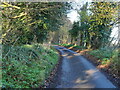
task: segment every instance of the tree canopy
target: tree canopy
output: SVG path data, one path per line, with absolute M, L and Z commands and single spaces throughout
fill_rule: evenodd
M 89 48 L 90 47 L 96 49 L 94 48 L 98 48 L 104 46 L 106 46 L 104 45 L 108 42 L 111 32 L 112 26 L 116 23 L 118 11 L 118 8 L 117 3 L 111 2 L 92 2 L 88 8 L 88 3 L 84 4 L 78 12 L 79 12 L 80 17 L 80 21 L 76 22 L 75 23 L 74 21 L 73 28 L 74 29 L 70 30 L 70 34 L 75 37 L 77 37 L 79 34 L 81 39 L 80 45 L 83 45 Z M 76 24 L 77 23 L 80 23 L 78 24 L 77 25 L 76 27 Z
M 29 44 L 33 42 L 42 43 L 47 37 L 49 31 L 54 31 L 59 30 L 59 28 L 62 24 L 62 20 L 61 18 L 62 16 L 67 14 L 67 10 L 69 10 L 70 6 L 67 2 L 47 2 L 49 3 L 37 2 L 32 3 L 30 2 L 13 2 L 7 3 L 3 2 L 1 6 L 3 7 L 2 10 L 2 29 L 3 35 L 2 33 L 3 44 L 14 44 L 12 43 L 18 44 L 22 44 L 29 43 Z M 16 40 L 17 39 L 19 40 Z

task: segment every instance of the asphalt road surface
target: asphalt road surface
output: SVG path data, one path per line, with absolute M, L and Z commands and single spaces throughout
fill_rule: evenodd
M 81 56 L 77 53 L 71 50 L 67 49 L 63 47 L 58 46 L 54 46 L 56 49 L 60 51 L 62 55 L 61 56 L 63 57 L 61 69 L 61 74 L 57 82 L 55 83 L 57 83 L 56 88 L 116 88 L 106 77 L 106 76 L 99 71 L 96 67 L 91 64 L 93 63 L 91 63 L 83 57 Z

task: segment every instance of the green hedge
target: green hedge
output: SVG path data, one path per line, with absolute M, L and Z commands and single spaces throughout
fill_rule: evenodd
M 120 71 L 120 67 L 119 69 L 120 63 L 120 59 L 119 61 L 120 55 L 120 49 L 117 49 L 113 50 L 109 48 L 101 48 L 103 49 L 92 50 L 94 51 L 89 51 L 88 53 L 94 56 L 100 60 L 101 62 L 101 64 L 106 64 L 107 62 L 111 62 L 111 63 L 113 70 Z
M 85 47 L 84 46 L 80 46 L 71 44 L 57 44 L 59 45 L 67 47 L 71 47 L 79 49 L 85 49 Z
M 33 88 L 38 87 L 43 84 L 44 84 L 44 80 L 46 79 L 57 62 L 58 58 L 58 56 L 57 51 L 50 47 L 44 47 L 43 45 L 35 44 L 37 45 L 33 45 L 15 46 L 14 47 L 8 46 L 3 46 L 3 55 L 2 62 L 3 60 L 2 67 L 2 76 L 3 74 L 2 81 L 2 88 L 9 88 L 7 87 L 14 88 L 28 88 L 32 87 Z
M 115 50 L 114 49 L 113 54 L 111 60 L 112 58 L 112 61 L 113 65 L 112 63 L 113 69 L 114 69 L 119 72 L 120 72 L 120 48 Z M 120 73 L 119 74 L 120 76 Z
M 106 58 L 107 59 L 108 57 L 108 59 L 112 57 L 112 50 L 107 49 L 103 48 L 104 49 L 99 49 L 90 51 L 89 54 L 90 54 L 102 60 Z

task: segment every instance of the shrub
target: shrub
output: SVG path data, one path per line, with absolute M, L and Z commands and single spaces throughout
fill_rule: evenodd
M 112 51 L 108 49 L 96 49 L 98 50 L 93 50 L 88 53 L 94 56 L 99 59 L 103 60 L 107 60 L 105 59 L 112 57 Z
M 7 87 L 14 88 L 28 88 L 32 87 L 33 88 L 38 87 L 43 84 L 44 84 L 44 80 L 46 79 L 56 63 L 57 63 L 58 58 L 58 54 L 57 54 L 56 50 L 49 48 L 47 48 L 41 45 L 37 44 L 36 45 L 32 45 L 16 46 L 13 47 L 9 46 L 3 46 L 3 55 L 2 62 L 3 60 L 2 68 L 3 72 L 2 73 L 3 77 L 2 78 L 2 87 L 5 88 L 9 88 Z
M 113 69 L 114 69 L 119 72 L 120 72 L 120 49 L 117 49 L 113 51 L 112 59 L 111 57 L 112 63 Z
M 112 68 L 112 69 L 117 71 L 120 72 L 120 67 L 119 69 L 120 63 L 120 59 L 119 61 L 120 55 L 120 49 L 112 50 L 108 48 L 101 48 L 103 49 L 92 50 L 94 51 L 89 51 L 89 55 L 90 54 L 97 58 L 101 61 L 101 64 L 106 64 L 107 62 L 111 62 Z

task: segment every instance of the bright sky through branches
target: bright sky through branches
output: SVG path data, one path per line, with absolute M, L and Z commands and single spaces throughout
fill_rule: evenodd
M 74 21 L 76 21 L 80 18 L 78 16 L 80 15 L 78 15 L 76 10 L 71 10 L 71 11 L 67 16 L 73 24 Z M 87 2 L 91 2 L 93 0 L 74 0 L 76 1 L 72 3 L 73 8 L 76 9 L 80 8 L 81 6 Z
M 74 10 L 72 11 L 67 15 L 71 22 L 73 23 L 73 22 L 78 20 L 78 16 L 77 11 Z

